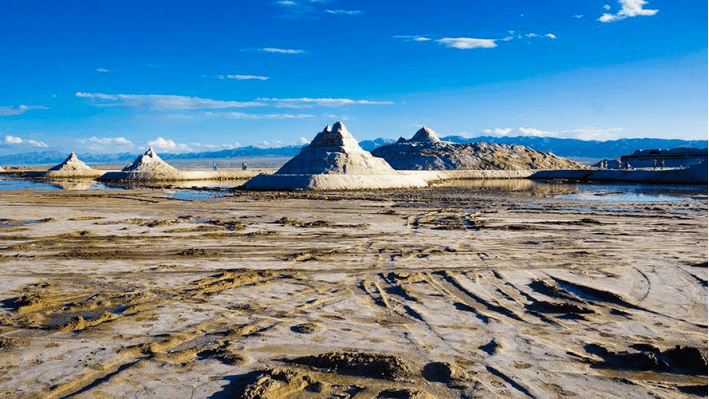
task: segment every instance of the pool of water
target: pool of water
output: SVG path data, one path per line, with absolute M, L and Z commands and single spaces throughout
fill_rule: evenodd
M 523 179 L 503 179 L 499 180 L 457 180 L 446 182 L 440 187 L 458 187 L 469 189 L 499 190 L 503 192 L 513 192 L 536 196 L 575 200 L 593 203 L 604 202 L 608 203 L 631 202 L 649 203 L 654 202 L 669 202 L 707 196 L 707 186 L 685 185 L 668 185 L 621 183 L 606 184 L 594 182 L 584 183 L 549 183 Z M 60 180 L 49 181 L 36 179 L 28 179 L 6 174 L 0 174 L 0 190 L 120 190 L 138 188 L 173 190 L 168 197 L 185 200 L 208 199 L 225 194 L 219 190 L 230 190 L 241 185 L 245 181 L 216 181 L 212 180 L 179 182 L 174 182 L 162 184 L 133 182 L 129 183 L 120 182 L 101 182 L 90 179 Z

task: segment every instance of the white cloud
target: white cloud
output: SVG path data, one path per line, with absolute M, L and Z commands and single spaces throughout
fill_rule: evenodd
M 266 76 L 250 75 L 242 75 L 236 74 L 234 75 L 219 75 L 215 76 L 219 79 L 247 80 L 258 80 L 265 81 L 271 78 Z
M 535 33 L 529 33 L 525 35 L 527 38 L 531 38 L 538 37 L 539 35 Z
M 607 23 L 622 20 L 630 17 L 643 16 L 653 16 L 660 11 L 656 9 L 644 9 L 643 6 L 649 3 L 644 0 L 620 0 L 618 1 L 621 5 L 621 10 L 615 14 L 604 13 L 598 20 L 598 21 Z M 606 10 L 610 10 L 610 5 L 603 6 Z
M 255 147 L 260 148 L 273 148 L 282 147 L 284 146 L 284 142 L 280 141 L 281 140 L 275 141 L 270 141 L 267 140 L 254 144 Z
M 50 108 L 43 106 L 27 105 L 20 105 L 16 107 L 8 106 L 0 107 L 0 116 L 19 115 L 31 110 L 46 110 Z
M 533 128 L 520 127 L 519 130 L 520 133 L 525 136 L 548 137 L 553 137 L 558 135 L 558 133 L 549 131 L 544 131 L 539 129 Z
M 255 101 L 272 102 L 278 107 L 289 108 L 308 108 L 314 105 L 320 106 L 335 107 L 350 105 L 390 105 L 394 103 L 387 101 L 356 100 L 344 98 L 259 98 Z
M 612 7 L 608 4 L 606 4 L 602 7 L 606 10 L 609 11 L 611 8 Z
M 548 33 L 544 35 L 544 37 L 552 39 L 556 39 L 557 37 L 557 36 L 551 33 Z
M 578 14 L 573 16 L 574 18 L 579 19 L 583 17 L 583 15 Z
M 325 11 L 330 14 L 343 15 L 358 15 L 364 13 L 364 11 L 358 10 L 340 10 L 342 9 L 332 10 L 329 9 Z
M 272 53 L 287 54 L 301 54 L 306 52 L 304 50 L 296 49 L 289 49 L 273 48 L 269 47 L 267 48 L 262 48 L 259 50 L 266 52 Z
M 305 145 L 310 143 L 310 142 L 306 137 L 302 137 L 302 135 L 298 140 L 298 144 L 301 145 Z
M 97 144 L 108 146 L 112 145 L 133 146 L 132 142 L 123 137 L 107 138 L 109 137 L 99 138 L 94 136 L 87 139 L 79 140 L 81 142 Z
M 4 144 L 17 145 L 25 145 L 36 148 L 48 148 L 47 144 L 41 141 L 32 139 L 25 139 L 16 136 L 6 135 L 3 140 Z
M 90 152 L 106 153 L 124 151 L 134 148 L 133 142 L 123 137 L 101 137 L 93 136 L 89 138 L 76 140 L 78 143 L 86 147 Z
M 166 139 L 162 137 L 158 137 L 157 139 L 147 142 L 148 146 L 167 152 L 191 152 L 192 150 L 187 144 L 181 143 L 177 143 L 171 139 Z
M 95 71 L 97 72 L 106 73 L 110 72 L 110 70 L 105 68 L 97 68 Z
M 514 129 L 510 128 L 497 128 L 493 129 L 483 129 L 482 133 L 489 135 L 500 136 L 507 136 Z
M 21 144 L 23 143 L 23 139 L 22 138 L 9 135 L 6 135 L 4 138 L 3 142 L 7 144 Z
M 286 0 L 280 0 L 282 1 L 277 1 L 276 3 L 283 6 L 295 6 L 298 4 L 294 1 Z
M 182 109 L 218 109 L 248 107 L 263 106 L 266 104 L 259 102 L 249 102 L 227 101 L 177 95 L 160 95 L 150 94 L 146 95 L 120 94 L 85 93 L 77 92 L 76 97 L 85 98 L 97 101 L 96 105 L 102 106 L 111 105 L 119 105 L 133 107 L 147 107 L 157 109 L 167 110 Z
M 461 37 L 459 38 L 444 38 L 436 40 L 439 43 L 451 48 L 462 49 L 489 48 L 493 48 L 497 47 L 496 40 L 494 39 L 487 39 L 467 38 Z

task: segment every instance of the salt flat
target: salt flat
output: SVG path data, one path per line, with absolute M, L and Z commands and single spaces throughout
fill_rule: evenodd
M 707 394 L 707 196 L 657 202 L 603 204 L 482 188 L 447 187 L 435 189 L 336 193 L 235 193 L 210 199 L 185 201 L 158 190 L 90 191 L 0 191 L 0 390 L 4 397 L 358 397 L 689 397 Z

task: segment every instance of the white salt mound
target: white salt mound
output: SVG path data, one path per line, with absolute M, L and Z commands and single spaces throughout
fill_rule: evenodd
M 78 158 L 75 153 L 72 152 L 62 163 L 50 168 L 43 174 L 45 177 L 66 178 L 75 177 L 80 178 L 87 177 L 97 177 L 103 174 L 103 172 L 90 167 Z
M 119 172 L 111 172 L 103 175 L 101 179 L 110 180 L 129 180 L 152 181 L 173 181 L 184 180 L 182 173 L 161 159 L 151 147 L 134 161 Z
M 390 174 L 395 170 L 382 159 L 375 157 L 370 153 L 362 149 L 356 140 L 341 122 L 336 122 L 332 127 L 328 126 L 314 138 L 310 144 L 302 149 L 300 153 L 280 168 L 275 174 Z
M 372 151 L 373 155 L 385 159 L 394 169 L 401 170 L 517 170 L 582 169 L 583 165 L 552 154 L 540 152 L 524 146 L 489 143 L 478 143 L 458 144 L 440 140 L 432 129 L 425 127 L 417 131 L 410 141 L 401 137 L 396 143 L 379 147 Z
M 397 172 L 384 160 L 376 157 L 361 148 L 356 140 L 341 122 L 336 122 L 332 127 L 328 126 L 314 138 L 310 144 L 302 149 L 300 153 L 285 164 L 273 175 L 258 175 L 241 186 L 246 189 L 263 190 L 284 190 L 303 189 L 326 190 L 346 190 L 392 188 L 410 188 L 425 187 L 429 184 L 421 177 Z

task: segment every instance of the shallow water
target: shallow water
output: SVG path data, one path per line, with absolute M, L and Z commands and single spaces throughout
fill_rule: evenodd
M 672 202 L 697 196 L 702 197 L 707 196 L 707 186 L 685 185 L 670 185 L 619 183 L 608 184 L 595 182 L 583 183 L 549 183 L 523 179 L 499 179 L 495 180 L 454 180 L 435 185 L 441 188 L 451 187 L 499 190 L 503 192 L 525 193 L 530 195 L 584 201 L 591 203 L 605 203 L 632 202 L 648 203 L 657 202 Z M 116 190 L 142 188 L 149 189 L 162 189 L 175 190 L 168 197 L 185 200 L 210 199 L 220 195 L 215 189 L 229 190 L 238 187 L 246 181 L 225 181 L 207 180 L 163 183 L 119 182 L 101 182 L 89 179 L 58 180 L 50 181 L 35 179 L 27 179 L 10 175 L 0 175 L 0 190 Z

